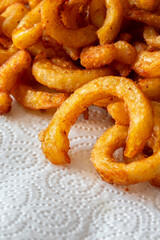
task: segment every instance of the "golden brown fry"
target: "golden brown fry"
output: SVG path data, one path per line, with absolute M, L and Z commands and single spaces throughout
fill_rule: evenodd
M 132 67 L 133 70 L 141 76 L 146 77 L 159 77 L 160 75 L 160 51 L 149 52 L 147 51 L 142 51 L 140 52 L 139 53 L 137 59 L 135 63 Z
M 154 102 L 152 102 L 154 113 L 154 125 L 153 132 L 151 137 L 148 141 L 148 146 L 153 149 L 153 153 L 156 153 L 160 148 L 160 103 Z M 113 118 L 116 122 L 117 123 L 123 125 L 129 125 L 129 116 L 126 108 L 123 102 L 118 102 L 116 103 L 110 104 L 107 109 Z M 125 158 L 125 162 L 128 163 L 141 160 L 145 158 L 145 157 L 144 153 L 139 153 L 139 154 L 134 157 L 135 158 Z M 160 186 L 160 175 L 159 175 L 155 177 L 157 178 L 152 179 L 151 184 L 156 186 Z
M 1 115 L 7 113 L 11 108 L 12 99 L 10 98 L 9 93 L 17 82 L 18 78 L 25 68 L 26 69 L 30 67 L 31 61 L 30 55 L 25 51 L 19 51 L 9 58 L 0 68 L 0 113 Z
M 8 93 L 0 92 L 0 115 L 2 115 L 8 113 L 11 109 L 12 99 L 9 95 Z
M 11 92 L 11 93 L 16 100 L 22 105 L 27 108 L 34 110 L 43 109 L 57 108 L 66 100 L 69 95 L 68 94 L 60 93 L 50 93 L 42 91 L 38 91 L 34 89 L 28 84 L 24 83 L 21 80 L 19 83 L 18 81 L 16 85 L 14 88 Z
M 138 84 L 142 90 L 149 98 L 150 99 L 154 101 L 159 101 L 160 103 L 160 78 L 143 78 L 145 79 L 140 79 L 138 80 Z
M 120 62 L 132 65 L 135 61 L 137 56 L 137 53 L 135 49 L 132 45 L 127 42 L 123 41 L 119 41 L 113 44 L 109 44 L 101 46 L 98 46 L 86 48 L 83 49 L 80 56 L 82 66 L 86 67 L 87 68 L 96 68 L 109 64 L 114 60 L 120 61 Z
M 131 5 L 135 6 L 139 9 L 147 10 L 149 11 L 153 10 L 159 5 L 160 1 L 158 0 L 128 0 L 130 4 Z
M 102 26 L 97 32 L 98 37 L 100 42 L 100 45 L 105 45 L 103 44 L 111 43 L 114 41 L 118 34 L 119 33 L 123 18 L 123 11 L 122 7 L 121 2 L 120 0 L 105 0 L 106 7 L 107 11 L 107 14 L 104 22 Z
M 123 125 L 125 126 L 129 126 L 130 122 L 129 114 L 127 108 L 124 103 L 125 102 L 115 102 L 117 103 L 112 103 L 107 106 L 107 109 L 110 114 L 117 124 Z M 160 142 L 160 107 L 160 103 L 152 101 L 152 105 L 154 112 L 154 127 L 152 135 L 147 144 L 152 148 L 155 153 L 158 150 Z M 158 130 L 158 135 L 157 133 Z M 159 136 L 156 136 L 157 135 Z
M 128 10 L 126 15 L 125 16 L 126 18 L 140 22 L 146 23 L 147 25 L 152 26 L 156 28 L 160 29 L 160 16 L 153 13 L 148 12 L 146 11 L 135 9 L 132 9 Z
M 137 52 L 133 46 L 127 42 L 125 41 L 117 41 L 114 45 L 117 51 L 117 54 L 115 60 L 117 60 L 117 61 L 131 65 L 135 62 L 137 56 Z
M 46 32 L 51 38 L 56 40 L 58 43 L 68 47 L 77 48 L 83 47 L 92 43 L 97 39 L 96 34 L 96 29 L 93 25 L 89 25 L 85 27 L 79 28 L 75 30 L 73 29 L 67 29 L 63 24 L 61 21 L 59 14 L 59 10 L 60 6 L 62 6 L 65 1 L 64 0 L 56 1 L 48 0 L 44 0 L 42 10 L 42 21 L 44 25 Z
M 152 101 L 152 103 L 151 101 L 153 107 L 154 113 L 154 127 L 152 135 L 149 139 L 147 143 L 147 145 L 153 149 L 153 152 L 155 152 L 158 150 L 160 142 L 160 103 Z M 129 117 L 127 109 L 124 104 L 124 102 L 119 102 L 115 103 L 109 105 L 111 106 L 108 106 L 110 113 L 118 124 L 125 125 L 129 125 Z M 117 113 L 121 112 L 122 114 L 120 115 Z M 128 115 L 128 120 L 127 118 Z
M 147 26 L 145 26 L 143 34 L 143 36 L 148 45 L 152 45 L 150 46 L 160 49 L 160 36 L 153 27 Z
M 108 44 L 103 46 L 98 46 L 86 48 L 83 49 L 80 56 L 81 61 L 81 65 L 85 67 L 86 68 L 98 68 L 102 66 L 110 64 L 116 57 L 117 55 L 117 51 L 114 45 L 112 44 Z
M 107 109 L 109 113 L 115 121 L 117 123 L 121 125 L 128 126 L 130 121 L 129 118 L 128 112 L 126 107 L 124 103 L 125 102 L 114 102 L 116 103 L 112 103 L 107 106 Z
M 26 15 L 29 10 L 28 9 L 24 4 L 20 3 L 15 3 L 11 5 L 0 15 L 5 18 L 2 25 L 2 30 L 4 34 L 5 35 L 9 38 L 13 37 L 12 36 L 12 33 L 13 31 L 17 26 L 20 20 Z
M 113 159 L 113 154 L 115 150 L 121 147 L 124 147 L 128 132 L 128 127 L 116 124 L 111 128 L 106 131 L 98 140 L 92 151 L 91 159 L 96 169 L 102 178 L 106 181 L 110 183 L 114 183 L 122 185 L 128 185 L 136 183 L 150 180 L 156 177 L 160 172 L 159 168 L 160 164 L 160 147 L 157 152 L 151 156 L 142 160 L 134 162 L 128 164 L 116 162 L 114 158 Z
M 160 102 L 160 78 L 146 78 L 142 79 L 139 79 L 137 83 L 142 90 L 149 99 L 151 100 Z M 111 112 L 112 110 L 112 105 L 117 109 L 118 109 L 118 106 L 120 109 L 119 103 L 119 99 L 115 97 L 110 97 L 98 101 L 95 105 L 99 106 L 100 107 L 107 107 L 109 112 L 113 117 L 116 121 L 116 116 L 112 115 L 115 114 Z M 127 118 L 126 114 L 124 117 L 124 110 L 123 112 L 121 108 L 121 111 L 119 111 L 117 110 L 118 114 L 118 119 L 119 119 L 121 119 L 122 122 L 119 120 L 118 120 L 118 123 L 124 125 L 128 125 L 128 121 L 125 121 Z M 116 110 L 114 109 L 113 111 L 116 112 Z M 113 104 L 111 103 L 115 103 L 116 104 Z M 118 102 L 116 103 L 114 102 Z
M 52 47 L 55 51 L 57 56 L 67 56 L 69 55 L 73 60 L 77 60 L 79 58 L 81 49 L 78 49 L 65 46 L 62 46 L 59 44 L 53 39 L 49 36 L 47 34 L 45 30 L 43 30 L 42 39 L 43 44 L 45 48 L 49 48 Z
M 92 23 L 98 28 L 102 27 L 103 23 L 105 19 L 106 13 L 105 0 L 92 0 L 89 5 L 89 11 Z
M 46 86 L 52 89 L 62 90 L 63 91 L 72 92 L 83 85 L 99 77 L 111 75 L 113 75 L 113 71 L 109 68 L 105 67 L 106 68 L 92 69 L 80 69 L 82 68 L 76 69 L 65 69 L 61 67 L 59 67 L 55 65 L 50 61 L 46 59 L 41 59 L 34 62 L 32 68 L 32 73 L 37 81 Z
M 160 24 L 160 0 L 27 0 L 0 0 L 0 116 L 11 110 L 12 99 L 11 94 L 25 107 L 33 110 L 60 107 L 50 123 L 47 129 L 40 134 L 40 138 L 45 156 L 53 163 L 60 164 L 69 162 L 68 152 L 69 148 L 68 134 L 71 126 L 73 125 L 80 113 L 84 112 L 84 117 L 88 118 L 88 106 L 92 104 L 102 107 L 107 107 L 110 114 L 115 120 L 115 126 L 107 131 L 98 141 L 92 153 L 92 159 L 96 168 L 104 180 L 112 183 L 123 184 L 130 184 L 148 180 L 154 185 L 160 186 L 160 103 L 150 101 L 160 101 L 160 38 L 159 34 Z M 113 156 L 114 149 L 125 146 L 124 157 L 126 164 L 116 163 Z M 69 93 L 60 93 L 45 90 L 44 86 Z M 32 88 L 36 80 L 43 84 L 37 89 Z M 128 75 L 135 80 L 126 79 Z M 35 60 L 31 67 L 31 59 Z M 112 75 L 118 75 L 126 77 L 116 77 Z M 69 97 L 70 93 L 74 93 Z
M 18 79 L 20 73 L 22 73 L 25 69 L 29 68 L 30 64 L 31 64 L 31 60 L 30 56 L 27 51 L 22 51 L 19 51 L 9 58 L 0 68 L 0 91 L 3 92 L 8 92 L 13 88 L 15 84 Z
M 63 24 L 67 27 L 65 28 L 73 29 L 77 29 L 79 27 L 79 23 L 78 20 L 81 14 L 81 12 L 86 4 L 88 4 L 89 0 L 69 0 L 71 1 L 66 2 L 65 6 L 62 12 L 61 11 L 61 16 Z
M 15 46 L 20 49 L 24 49 L 29 47 L 38 42 L 38 41 L 42 34 L 43 28 L 42 30 L 41 16 L 41 12 L 42 2 L 40 2 L 35 8 L 28 12 L 20 22 L 17 27 L 14 31 L 12 35 L 12 40 Z
M 6 8 L 12 4 L 17 3 L 26 3 L 29 1 L 27 0 L 1 0 L 0 3 L 0 13 L 4 11 Z
M 69 155 L 68 157 L 69 143 L 68 134 L 71 126 L 74 124 L 78 116 L 89 106 L 95 102 L 106 97 L 111 95 L 116 96 L 124 100 L 129 110 L 130 117 L 131 121 L 129 129 L 125 152 L 125 156 L 130 157 L 134 156 L 138 152 L 140 152 L 143 148 L 145 143 L 152 133 L 153 121 L 152 109 L 148 100 L 142 92 L 132 80 L 124 78 L 116 77 L 104 77 L 92 81 L 80 88 L 75 91 L 61 106 L 55 114 L 48 127 L 40 136 L 42 143 L 42 148 L 45 155 L 52 163 L 57 164 L 61 164 L 70 162 Z

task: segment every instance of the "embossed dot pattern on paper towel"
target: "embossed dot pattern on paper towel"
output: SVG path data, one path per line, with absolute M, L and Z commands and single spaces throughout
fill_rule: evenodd
M 1 117 L 0 126 L 0 240 L 86 240 L 117 240 L 121 239 L 126 240 L 160 240 L 160 189 L 151 186 L 149 183 L 143 183 L 130 186 L 128 192 L 125 191 L 125 187 L 110 185 L 101 180 L 94 168 L 90 160 L 90 156 L 91 150 L 97 139 L 106 129 L 112 125 L 112 122 L 106 111 L 94 106 L 90 108 L 90 116 L 88 121 L 84 120 L 83 115 L 79 117 L 76 123 L 71 129 L 69 135 L 71 148 L 69 152 L 72 163 L 64 166 L 55 166 L 46 160 L 41 150 L 38 138 L 38 133 L 46 127 L 52 116 L 51 111 L 50 113 L 34 112 L 22 109 L 18 104 L 14 103 L 13 111 L 6 115 Z

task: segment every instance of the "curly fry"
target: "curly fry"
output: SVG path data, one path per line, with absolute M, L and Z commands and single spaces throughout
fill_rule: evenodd
M 153 132 L 151 137 L 148 141 L 148 146 L 153 149 L 153 153 L 157 154 L 156 153 L 158 150 L 159 152 L 160 144 L 160 103 L 154 102 L 152 102 L 154 113 L 154 125 Z M 113 119 L 115 119 L 116 123 L 123 125 L 129 125 L 129 118 L 127 110 L 123 102 L 119 102 L 111 104 L 107 108 Z M 140 153 L 133 158 L 125 158 L 125 162 L 128 163 L 145 159 L 145 155 L 142 153 Z M 151 180 L 151 184 L 153 185 L 160 186 L 160 174 L 155 178 Z
M 117 41 L 114 45 L 117 50 L 116 60 L 120 62 L 125 63 L 131 65 L 135 62 L 137 56 L 137 52 L 133 46 L 127 42 L 125 41 Z
M 15 46 L 20 49 L 24 49 L 29 47 L 36 43 L 38 41 L 42 34 L 43 28 L 42 30 L 41 16 L 41 12 L 42 2 L 40 2 L 35 8 L 28 12 L 20 22 L 17 27 L 14 31 L 12 35 L 12 40 Z
M 29 67 L 31 63 L 31 58 L 27 51 L 21 50 L 23 51 L 19 51 L 9 58 L 0 68 L 0 91 L 3 92 L 9 92 L 14 86 L 17 80 L 18 80 L 19 74 Z
M 22 18 L 26 15 L 29 10 L 28 9 L 24 4 L 20 3 L 15 3 L 11 5 L 2 13 L 1 17 L 2 16 L 6 19 L 3 21 L 2 28 L 2 32 L 9 38 L 13 37 L 12 36 L 12 33 L 14 29 L 15 29 Z
M 61 15 L 62 21 L 65 26 L 70 29 L 77 29 L 79 26 L 78 18 L 80 17 L 80 14 L 83 9 L 83 8 L 87 3 L 88 5 L 89 0 L 71 0 L 65 4 L 65 8 L 64 9 L 61 13 Z
M 97 32 L 98 37 L 100 42 L 100 45 L 103 45 L 108 43 L 112 43 L 115 38 L 117 37 L 118 33 L 119 33 L 123 18 L 123 9 L 120 0 L 105 0 L 106 7 L 107 11 L 107 14 L 104 22 L 102 26 Z
M 92 23 L 98 28 L 102 27 L 103 23 L 105 19 L 106 13 L 105 0 L 92 0 L 89 5 L 89 11 Z
M 153 122 L 152 109 L 148 100 L 142 92 L 137 86 L 134 82 L 129 79 L 118 77 L 104 77 L 92 81 L 80 88 L 75 91 L 61 106 L 55 114 L 48 127 L 40 136 L 42 143 L 42 148 L 45 155 L 52 163 L 57 164 L 61 164 L 70 162 L 69 155 L 68 157 L 69 143 L 68 134 L 71 126 L 74 124 L 78 116 L 89 106 L 93 103 L 99 100 L 111 95 L 116 96 L 125 101 L 129 110 L 131 121 L 127 141 L 125 152 L 125 156 L 130 157 L 134 156 L 138 152 L 142 150 L 147 140 L 150 136 L 152 132 Z M 139 140 L 135 142 L 135 138 Z M 145 131 L 146 134 L 141 134 Z M 126 138 L 127 132 L 125 136 Z
M 137 83 L 142 90 L 149 99 L 151 100 L 160 102 L 160 78 L 146 78 L 142 79 L 139 79 Z M 112 103 L 115 103 L 114 105 L 114 106 L 117 110 L 119 106 L 119 99 L 116 97 L 111 97 L 113 96 L 97 101 L 94 105 L 101 107 L 107 107 L 110 114 L 113 115 L 113 114 L 110 109 L 111 109 Z M 128 124 L 128 120 L 126 124 L 124 123 L 125 119 L 129 119 L 123 113 L 123 111 L 119 111 L 119 115 L 118 119 L 120 118 L 124 126 Z M 120 120 L 119 119 L 118 123 L 121 124 Z M 115 115 L 113 118 L 116 120 L 116 119 Z M 114 102 L 118 102 L 116 103 Z
M 29 109 L 35 110 L 42 109 L 58 108 L 67 98 L 69 96 L 68 94 L 60 93 L 50 93 L 42 91 L 38 91 L 34 89 L 28 84 L 25 83 L 21 81 L 19 83 L 18 81 L 11 93 L 13 96 L 20 104 Z
M 140 22 L 146 23 L 147 25 L 152 26 L 156 28 L 160 29 L 160 16 L 153 13 L 148 12 L 146 11 L 135 9 L 129 9 L 126 13 L 125 18 L 133 20 Z
M 36 60 L 33 64 L 32 69 L 32 73 L 37 81 L 46 86 L 52 89 L 62 90 L 63 91 L 72 92 L 76 90 L 76 89 L 92 80 L 97 78 L 99 77 L 111 75 L 113 74 L 113 72 L 110 68 L 104 67 L 106 68 L 92 69 L 80 69 L 82 68 L 76 69 L 68 69 L 56 66 L 50 61 L 46 59 L 39 59 L 41 60 Z
M 115 150 L 121 147 L 124 147 L 127 136 L 128 131 L 128 127 L 116 124 L 111 128 L 106 131 L 98 140 L 92 151 L 91 159 L 97 171 L 103 179 L 108 182 L 123 185 L 127 185 L 134 184 L 140 182 L 148 181 L 156 177 L 160 172 L 159 168 L 160 164 L 160 147 L 156 153 L 149 157 L 138 161 L 127 164 L 125 163 L 117 163 L 113 157 Z
M 107 109 L 109 113 L 115 121 L 117 123 L 121 125 L 128 126 L 130 121 L 129 118 L 129 117 L 126 106 L 125 106 L 124 102 L 114 102 L 116 103 L 112 103 L 107 106 Z
M 133 66 L 132 67 L 133 70 L 141 76 L 146 77 L 159 77 L 160 75 L 160 67 L 159 69 L 160 61 L 160 51 L 149 52 L 147 51 L 142 51 L 138 53 L 137 59 Z
M 83 49 L 80 55 L 81 63 L 81 65 L 85 67 L 86 68 L 98 68 L 102 66 L 110 64 L 116 57 L 117 53 L 117 51 L 114 45 L 112 44 L 107 44 L 109 45 L 99 46 L 98 46 L 86 48 Z
M 86 67 L 87 68 L 96 68 L 109 64 L 114 60 L 120 61 L 120 62 L 132 65 L 135 61 L 137 56 L 137 53 L 135 49 L 132 45 L 127 42 L 123 41 L 119 41 L 113 44 L 109 44 L 101 46 L 98 46 L 86 48 L 83 49 L 80 56 L 82 66 Z
M 128 0 L 130 4 L 131 5 L 135 6 L 139 9 L 147 10 L 149 11 L 153 10 L 157 7 L 160 2 L 159 0 Z
M 45 27 L 45 29 L 47 33 L 51 38 L 55 40 L 60 44 L 69 47 L 78 48 L 83 47 L 92 43 L 97 39 L 96 34 L 96 29 L 93 25 L 89 25 L 85 27 L 79 28 L 75 30 L 73 29 L 67 29 L 63 24 L 61 21 L 59 14 L 59 9 L 62 4 L 65 4 L 66 0 L 53 1 L 51 0 L 44 0 L 42 10 L 42 21 Z

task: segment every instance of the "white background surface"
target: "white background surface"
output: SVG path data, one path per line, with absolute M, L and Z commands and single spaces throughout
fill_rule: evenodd
M 125 187 L 110 185 L 102 181 L 89 160 L 91 150 L 96 140 L 106 129 L 111 123 L 107 117 L 105 111 L 95 107 L 90 108 L 90 116 L 89 121 L 85 121 L 81 115 L 72 129 L 70 135 L 71 151 L 70 149 L 71 164 L 64 166 L 55 166 L 49 163 L 45 158 L 40 148 L 40 143 L 38 140 L 38 133 L 47 126 L 52 115 L 47 113 L 30 111 L 26 110 L 14 103 L 12 112 L 0 118 L 0 240 L 109 240 L 160 240 L 160 189 L 153 187 L 148 183 L 143 183 L 135 185 L 129 187 L 129 191 L 125 192 Z

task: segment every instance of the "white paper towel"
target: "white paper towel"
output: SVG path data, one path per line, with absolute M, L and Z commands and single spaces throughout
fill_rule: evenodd
M 0 118 L 0 240 L 109 240 L 160 240 L 160 189 L 151 186 L 149 183 L 143 183 L 130 186 L 128 192 L 125 191 L 125 187 L 111 185 L 101 180 L 90 161 L 90 154 L 96 140 L 111 124 L 111 120 L 107 116 L 105 111 L 95 107 L 91 107 L 88 121 L 84 120 L 81 115 L 69 134 L 71 146 L 70 155 L 72 163 L 65 166 L 55 166 L 46 160 L 41 150 L 38 138 L 38 133 L 47 126 L 52 115 L 44 112 L 35 112 L 23 109 L 18 104 L 14 103 L 12 112 Z

